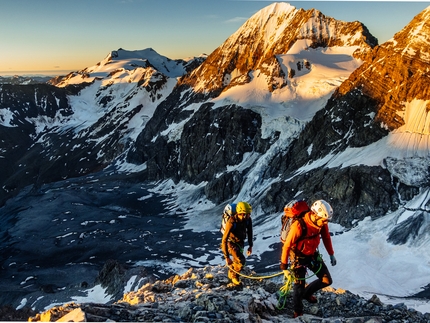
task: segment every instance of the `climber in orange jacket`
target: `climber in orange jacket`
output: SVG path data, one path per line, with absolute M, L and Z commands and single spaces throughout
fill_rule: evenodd
M 295 278 L 293 290 L 294 318 L 303 315 L 303 305 L 302 300 L 304 299 L 311 303 L 317 303 L 317 299 L 313 294 L 317 291 L 332 284 L 332 279 L 328 269 L 321 257 L 318 250 L 319 243 L 321 238 L 330 258 L 332 266 L 336 266 L 336 261 L 328 226 L 328 221 L 332 218 L 333 210 L 329 203 L 323 200 L 318 200 L 313 203 L 310 211 L 305 214 L 303 220 L 293 221 L 291 227 L 282 249 L 281 263 L 280 268 L 287 271 L 289 262 Z M 307 268 L 309 268 L 318 278 L 306 286 L 305 277 Z

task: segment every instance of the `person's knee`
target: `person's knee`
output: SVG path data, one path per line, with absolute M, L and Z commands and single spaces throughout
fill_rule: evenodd
M 243 268 L 244 267 L 242 263 L 238 261 L 239 262 L 233 262 L 233 269 L 237 271 L 241 271 Z
M 243 263 L 237 263 L 237 267 L 239 271 L 243 269 L 244 265 Z

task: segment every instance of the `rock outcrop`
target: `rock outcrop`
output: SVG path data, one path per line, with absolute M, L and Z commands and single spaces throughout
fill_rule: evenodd
M 28 319 L 33 322 L 44 321 L 104 322 L 108 321 L 127 322 L 237 322 L 249 323 L 254 322 L 269 322 L 273 323 L 290 322 L 299 322 L 292 318 L 292 300 L 289 294 L 281 297 L 280 289 L 283 285 L 283 273 L 259 277 L 249 270 L 244 272 L 241 286 L 233 286 L 228 283 L 226 267 L 215 266 L 198 269 L 191 268 L 183 275 L 176 275 L 164 280 L 146 284 L 136 291 L 125 294 L 122 299 L 110 305 L 90 303 L 83 304 L 71 303 L 55 307 Z M 407 308 L 404 304 L 390 305 L 383 304 L 375 295 L 367 300 L 345 290 L 335 289 L 329 287 L 317 293 L 318 304 L 311 304 L 304 301 L 305 313 L 300 322 L 349 323 L 406 322 L 423 323 L 430 321 L 430 313 L 424 314 Z

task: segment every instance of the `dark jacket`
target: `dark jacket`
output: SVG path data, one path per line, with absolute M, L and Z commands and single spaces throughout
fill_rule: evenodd
M 248 241 L 248 245 L 252 248 L 253 244 L 253 240 L 252 219 L 248 217 L 240 221 L 235 217 L 237 216 L 232 216 L 226 224 L 225 229 L 222 240 L 221 247 L 224 255 L 227 259 L 229 257 L 228 246 L 228 242 L 234 243 L 244 249 L 245 240 L 247 237 Z

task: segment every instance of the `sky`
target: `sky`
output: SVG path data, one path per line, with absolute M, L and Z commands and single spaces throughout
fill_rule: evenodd
M 139 50 L 150 48 L 171 59 L 181 59 L 211 53 L 256 12 L 276 1 L 222 0 L 89 0 L 0 0 L 0 75 L 17 75 L 32 74 L 61 75 L 95 65 L 112 51 L 121 48 L 128 50 Z M 389 39 L 411 21 L 414 16 L 430 5 L 427 1 L 288 1 L 293 7 L 307 9 L 316 8 L 326 15 L 345 21 L 360 21 L 365 24 L 373 35 L 378 38 L 380 44 Z

